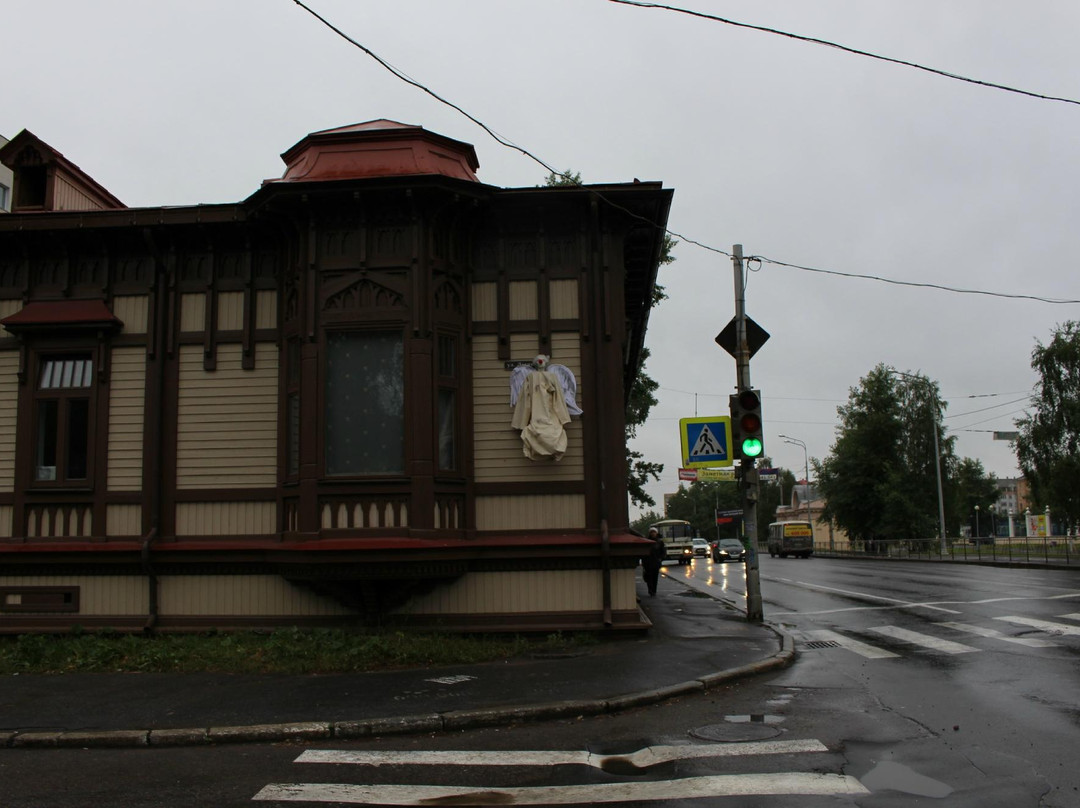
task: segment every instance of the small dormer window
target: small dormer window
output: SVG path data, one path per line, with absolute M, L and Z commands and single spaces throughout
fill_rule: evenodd
M 15 180 L 16 197 L 14 206 L 18 209 L 27 209 L 44 208 L 46 201 L 46 168 L 42 165 L 36 166 L 24 166 L 16 169 Z

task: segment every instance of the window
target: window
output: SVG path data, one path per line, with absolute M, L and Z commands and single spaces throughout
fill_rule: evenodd
M 89 475 L 91 390 L 93 382 L 93 362 L 87 355 L 42 356 L 35 394 L 35 458 L 33 480 L 38 483 L 87 484 Z
M 0 182 L 0 210 L 9 210 L 9 202 L 10 190 L 8 186 Z
M 295 478 L 299 475 L 300 459 L 300 436 L 301 430 L 300 411 L 301 345 L 299 340 L 293 339 L 287 343 L 287 358 L 286 429 L 286 477 Z
M 458 394 L 457 381 L 457 342 L 455 337 L 441 333 L 437 338 L 437 371 L 438 375 L 437 406 L 438 468 L 443 471 L 451 471 L 458 468 L 457 457 L 457 420 L 458 416 L 457 399 Z
M 325 467 L 327 475 L 403 474 L 405 465 L 404 456 L 405 395 L 403 338 L 400 332 L 337 331 L 327 333 L 325 428 Z
M 18 169 L 18 180 L 15 186 L 19 197 L 15 200 L 20 209 L 44 207 L 46 200 L 46 170 L 44 166 L 25 166 Z

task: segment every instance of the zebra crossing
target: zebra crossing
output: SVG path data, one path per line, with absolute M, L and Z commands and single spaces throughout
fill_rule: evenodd
M 334 782 L 307 782 L 269 783 L 251 799 L 261 802 L 296 802 L 404 806 L 513 804 L 518 805 L 585 805 L 738 796 L 804 795 L 809 796 L 855 796 L 871 793 L 858 779 L 848 775 L 817 772 L 788 771 L 784 772 L 739 773 L 627 781 L 622 777 L 616 782 L 510 786 L 471 786 Z M 551 772 L 550 767 L 573 765 L 608 771 L 642 771 L 656 764 L 724 758 L 823 753 L 829 750 L 817 739 L 797 739 L 728 744 L 652 746 L 624 755 L 597 755 L 586 751 L 532 750 L 497 750 L 461 751 L 416 750 L 398 751 L 306 750 L 292 762 L 302 765 L 336 764 L 356 767 L 359 780 L 375 766 L 437 767 L 539 767 Z
M 892 625 L 883 625 L 858 630 L 859 635 L 873 634 L 894 641 L 888 649 L 854 637 L 848 632 L 824 629 L 791 630 L 796 641 L 809 648 L 839 647 L 868 659 L 895 659 L 903 656 L 894 649 L 955 655 L 981 652 L 987 649 L 946 637 Z M 1059 642 L 1039 637 L 1011 636 L 996 628 L 954 621 L 944 621 L 931 624 L 947 633 L 958 633 L 993 641 L 1032 648 L 1051 648 L 1059 646 Z M 1015 615 L 993 617 L 994 620 L 1036 630 L 1046 635 L 1061 637 L 1080 636 L 1080 625 Z M 1080 623 L 1080 612 L 1057 615 L 1056 620 L 1070 620 Z

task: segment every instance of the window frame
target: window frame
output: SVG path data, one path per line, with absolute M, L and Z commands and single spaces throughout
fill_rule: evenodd
M 98 408 L 102 371 L 97 350 L 87 347 L 53 348 L 38 348 L 33 352 L 32 375 L 28 380 L 30 406 L 28 415 L 30 425 L 27 490 L 93 490 L 97 457 Z M 41 384 L 43 373 L 50 362 L 75 359 L 89 362 L 91 378 L 88 385 L 79 387 L 65 386 L 43 388 Z M 51 479 L 39 479 L 40 443 L 44 402 L 56 402 L 55 471 Z M 72 403 L 86 401 L 85 429 L 86 433 L 85 462 L 85 477 L 73 477 L 70 473 L 72 426 L 71 421 Z
M 319 407 L 321 426 L 319 430 L 319 447 L 321 479 L 332 482 L 363 481 L 407 478 L 412 445 L 408 432 L 410 407 L 413 397 L 410 390 L 409 373 L 408 341 L 406 331 L 401 323 L 388 321 L 374 321 L 366 324 L 346 323 L 328 325 L 322 328 L 319 397 Z M 331 382 L 330 357 L 330 342 L 334 337 L 342 335 L 380 335 L 392 335 L 398 338 L 401 351 L 401 376 L 402 398 L 401 421 L 401 461 L 400 470 L 330 472 L 330 446 L 329 389 Z
M 461 396 L 462 384 L 463 341 L 459 331 L 447 329 L 437 329 L 433 335 L 434 347 L 434 382 L 433 409 L 434 458 L 437 475 L 460 477 L 464 475 L 463 458 L 464 415 Z M 442 447 L 442 397 L 444 393 L 450 394 L 453 407 L 452 423 L 453 429 L 452 466 L 443 466 Z M 444 341 L 451 347 L 452 353 L 449 362 L 445 362 L 443 352 Z

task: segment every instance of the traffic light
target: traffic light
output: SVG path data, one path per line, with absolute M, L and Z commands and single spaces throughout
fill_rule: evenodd
M 734 459 L 755 459 L 763 455 L 763 430 L 760 391 L 747 389 L 732 395 L 729 400 L 732 433 L 733 455 Z

